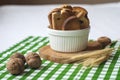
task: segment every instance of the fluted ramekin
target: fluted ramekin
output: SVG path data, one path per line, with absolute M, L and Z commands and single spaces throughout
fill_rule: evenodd
M 90 28 L 83 29 L 79 30 L 64 30 L 66 31 L 60 30 L 56 30 L 48 28 L 48 33 L 50 42 L 50 46 L 53 50 L 61 52 L 77 52 L 83 50 L 87 47 L 88 40 Z

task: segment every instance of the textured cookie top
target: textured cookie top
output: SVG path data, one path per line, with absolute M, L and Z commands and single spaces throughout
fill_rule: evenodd
M 70 30 L 75 30 L 84 29 L 89 27 L 89 20 L 87 16 L 88 13 L 87 10 L 81 7 L 76 6 L 74 7 L 73 7 L 69 5 L 63 5 L 58 8 L 53 9 L 49 14 L 48 17 L 50 25 L 49 28 L 57 30 L 67 30 L 65 29 Z M 73 22 L 71 22 L 71 20 L 70 16 L 71 18 L 73 16 L 77 16 L 75 17 L 79 20 L 74 19 L 76 20 L 72 20 Z M 78 21 L 79 22 L 79 26 L 80 27 L 76 27 L 76 23 L 77 25 L 78 26 Z M 64 26 L 67 25 L 72 25 L 70 27 L 68 26 Z M 67 23 L 65 22 L 70 22 L 72 23 Z

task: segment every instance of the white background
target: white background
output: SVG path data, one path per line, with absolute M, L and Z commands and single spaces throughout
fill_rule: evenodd
M 26 5 L 22 6 L 13 5 L 9 6 L 0 6 L 0 52 L 4 51 L 5 50 L 14 44 L 29 36 L 47 36 L 47 30 L 46 30 L 48 25 L 49 25 L 48 19 L 47 17 L 49 12 L 53 9 L 60 6 L 61 5 L 44 5 L 30 6 Z M 89 39 L 96 39 L 101 36 L 107 36 L 114 40 L 120 39 L 120 2 L 118 3 L 105 4 L 93 5 L 88 5 L 72 4 L 72 6 L 81 6 L 87 9 L 88 10 L 88 14 L 90 21 L 91 29 Z

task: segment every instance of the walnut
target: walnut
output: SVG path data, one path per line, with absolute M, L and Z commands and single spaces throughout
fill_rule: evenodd
M 12 54 L 10 58 L 12 59 L 15 58 L 19 58 L 23 60 L 24 64 L 26 61 L 24 55 L 23 55 L 20 53 L 14 53 L 13 56 Z
M 32 52 L 28 53 L 26 57 L 25 56 L 27 64 L 32 68 L 34 68 L 35 69 L 40 67 L 42 62 L 40 57 L 37 53 Z
M 100 36 L 97 40 L 98 42 L 102 44 L 103 48 L 110 44 L 111 43 L 111 39 L 105 36 L 101 37 Z
M 12 58 L 14 59 L 10 59 L 7 63 L 6 66 L 8 71 L 12 74 L 18 75 L 19 74 L 23 73 L 24 71 L 24 63 L 22 59 L 18 58 Z
M 102 47 L 101 43 L 100 43 L 96 41 L 92 41 L 88 42 L 88 43 L 86 51 L 87 50 L 97 50 L 102 49 Z

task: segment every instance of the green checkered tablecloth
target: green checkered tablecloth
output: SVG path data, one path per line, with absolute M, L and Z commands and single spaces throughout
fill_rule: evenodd
M 118 40 L 117 42 L 112 44 L 111 47 L 114 47 L 116 49 L 112 54 L 112 55 L 109 60 L 103 63 L 97 67 L 95 67 L 87 69 L 82 69 L 81 65 L 65 64 L 60 64 L 48 61 L 43 59 L 42 62 L 42 66 L 38 69 L 37 70 L 31 69 L 28 67 L 27 67 L 22 75 L 17 75 L 19 76 L 12 75 L 7 71 L 6 67 L 6 63 L 9 59 L 10 56 L 15 52 L 20 52 L 24 54 L 26 54 L 28 52 L 37 52 L 39 48 L 43 47 L 44 46 L 49 44 L 49 41 L 47 37 L 30 36 L 25 39 L 18 43 L 17 43 L 5 51 L 4 50 L 1 54 L 0 52 L 0 80 L 120 80 L 120 43 Z

